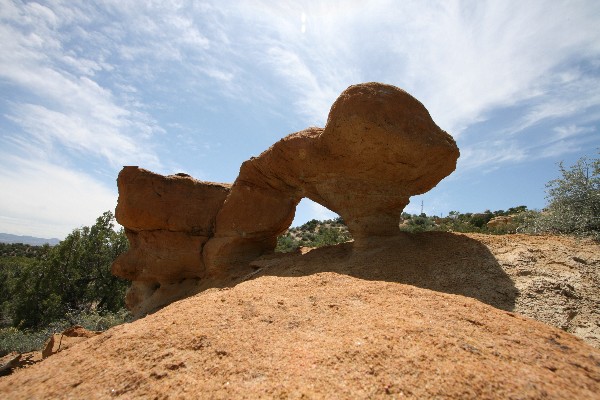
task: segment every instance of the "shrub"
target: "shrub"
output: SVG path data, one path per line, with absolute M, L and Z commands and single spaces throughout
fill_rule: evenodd
M 126 309 L 122 309 L 115 312 L 107 312 L 101 313 L 97 311 L 68 314 L 65 319 L 54 321 L 45 327 L 37 330 L 32 330 L 26 329 L 22 330 L 15 327 L 10 327 L 0 328 L 0 357 L 14 351 L 22 353 L 38 350 L 41 350 L 48 338 L 55 333 L 61 332 L 70 327 L 75 325 L 79 325 L 89 330 L 98 331 L 104 331 L 114 326 L 129 322 L 133 319 L 131 315 Z
M 278 252 L 290 252 L 295 250 L 298 246 L 298 242 L 293 239 L 289 233 L 285 233 L 287 234 L 282 235 L 277 238 L 277 245 L 275 251 Z
M 41 349 L 44 343 L 53 332 L 41 331 L 34 332 L 22 331 L 14 327 L 0 328 L 0 357 L 1 357 L 14 351 L 21 353 L 23 353 Z
M 127 249 L 127 240 L 123 232 L 114 230 L 114 216 L 109 211 L 98 218 L 95 225 L 74 230 L 67 238 L 31 262 L 25 262 L 22 258 L 17 266 L 7 264 L 0 272 L 0 276 L 9 278 L 0 288 L 6 290 L 5 296 L 0 295 L 0 309 L 2 320 L 11 319 L 14 327 L 38 329 L 55 321 L 65 320 L 68 314 L 86 312 L 91 312 L 95 310 L 116 312 L 124 307 L 124 294 L 127 286 L 127 282 L 112 275 L 110 271 L 111 264 L 117 256 Z
M 434 230 L 435 224 L 433 220 L 422 213 L 421 215 L 417 216 L 413 216 L 409 219 L 406 219 L 407 223 L 401 226 L 401 231 L 412 232 L 421 232 L 430 230 Z
M 546 183 L 548 204 L 547 208 L 539 217 L 535 223 L 538 230 L 554 233 L 574 234 L 581 236 L 590 236 L 600 241 L 600 159 L 590 160 L 584 157 L 580 159 L 577 163 L 569 168 L 565 168 L 563 164 L 559 163 L 561 177 Z
M 301 246 L 312 247 L 318 247 L 332 245 L 345 242 L 351 239 L 350 233 L 340 217 L 335 219 L 320 221 L 314 219 L 306 223 L 299 227 L 291 228 L 284 234 L 279 236 L 277 240 L 277 245 L 275 251 L 280 252 L 289 252 L 294 250 Z

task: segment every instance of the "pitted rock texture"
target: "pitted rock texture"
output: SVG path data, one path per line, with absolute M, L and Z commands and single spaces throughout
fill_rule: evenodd
M 120 172 L 117 182 L 119 193 L 119 199 L 116 211 L 116 217 L 122 225 L 135 232 L 161 230 L 177 232 L 185 232 L 191 235 L 210 237 L 213 233 L 215 215 L 222 205 L 229 192 L 231 185 L 223 183 L 203 182 L 184 174 L 165 176 L 157 174 L 135 166 L 127 166 Z
M 265 271 L 287 276 L 259 276 L 227 290 L 210 290 L 173 304 L 148 317 L 110 329 L 30 367 L 0 379 L 0 399 L 141 399 L 154 398 L 196 399 L 316 398 L 338 399 L 597 399 L 600 391 L 600 352 L 567 333 L 543 324 L 462 296 L 447 294 L 390 281 L 366 279 L 333 272 L 320 272 L 304 276 L 289 276 L 298 261 L 311 270 L 333 267 L 327 260 L 312 252 L 302 256 L 287 255 Z M 362 268 L 359 261 L 348 259 L 346 265 Z M 377 262 L 372 257 L 365 262 Z
M 136 167 L 125 167 L 118 176 L 119 200 L 116 212 L 116 220 L 126 228 L 126 232 L 130 245 L 129 251 L 119 257 L 112 266 L 112 274 L 133 281 L 132 286 L 128 292 L 126 300 L 128 308 L 137 315 L 144 313 L 182 297 L 195 280 L 205 276 L 205 268 L 201 254 L 203 246 L 213 234 L 216 215 L 229 192 L 231 185 L 198 181 L 184 174 L 164 176 Z
M 409 201 L 410 196 L 425 193 L 455 169 L 459 151 L 452 137 L 435 124 L 424 106 L 409 94 L 393 86 L 376 83 L 368 83 L 348 87 L 332 106 L 325 129 L 311 128 L 285 137 L 259 156 L 243 163 L 226 202 L 217 215 L 215 236 L 204 247 L 204 258 L 208 273 L 218 275 L 234 264 L 246 262 L 275 247 L 276 237 L 289 227 L 299 200 L 306 197 L 339 214 L 344 220 L 358 245 L 368 238 L 398 234 L 399 215 Z

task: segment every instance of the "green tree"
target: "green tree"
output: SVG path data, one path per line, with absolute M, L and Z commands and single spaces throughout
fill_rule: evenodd
M 114 231 L 114 215 L 110 212 L 105 212 L 92 227 L 85 227 L 75 230 L 37 262 L 24 268 L 14 286 L 12 308 L 14 324 L 21 327 L 39 327 L 61 319 L 67 319 L 74 314 L 95 311 L 108 311 L 115 312 L 123 307 L 124 293 L 128 283 L 111 275 L 110 267 L 115 258 L 127 249 L 127 240 L 122 230 Z
M 591 236 L 600 240 L 600 159 L 589 160 L 583 156 L 575 165 L 568 168 L 564 167 L 563 163 L 558 164 L 562 176 L 547 183 L 547 196 L 548 204 L 547 208 L 537 221 L 539 227 L 543 230 L 552 232 Z
M 331 227 L 320 227 L 318 233 L 313 240 L 313 243 L 311 243 L 311 247 L 317 247 L 328 246 L 337 244 L 345 242 L 350 240 L 350 236 L 348 232 L 343 230 Z
M 289 233 L 285 233 L 287 234 L 282 235 L 277 238 L 277 245 L 275 251 L 278 252 L 290 252 L 295 250 L 298 246 L 298 242 L 293 239 Z

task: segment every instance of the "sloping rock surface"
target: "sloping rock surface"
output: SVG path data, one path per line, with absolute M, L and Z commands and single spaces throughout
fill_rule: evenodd
M 0 376 L 11 373 L 13 370 L 25 368 L 31 365 L 41 362 L 42 360 L 67 349 L 78 343 L 100 334 L 101 332 L 88 330 L 78 325 L 69 328 L 60 333 L 55 333 L 49 337 L 41 351 L 34 351 L 20 354 L 15 352 L 9 354 L 4 357 L 0 358 Z
M 550 237 L 531 238 L 523 235 L 492 237 L 438 233 L 390 237 L 358 252 L 348 244 L 313 250 L 305 254 L 272 255 L 255 261 L 255 275 L 238 278 L 236 286 L 211 289 L 173 304 L 141 320 L 114 328 L 61 352 L 36 365 L 0 379 L 0 398 L 276 398 L 358 398 L 539 399 L 596 399 L 600 389 L 600 351 L 563 331 L 499 308 L 519 307 L 519 290 L 529 290 L 505 272 L 522 267 L 520 251 L 534 250 L 545 243 L 548 261 L 560 258 L 561 251 L 586 263 L 574 261 L 573 268 L 597 265 L 598 246 Z M 539 260 L 528 264 L 532 270 L 545 265 Z

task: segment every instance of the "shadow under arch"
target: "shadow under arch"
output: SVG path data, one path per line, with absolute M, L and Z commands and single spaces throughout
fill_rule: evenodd
M 250 264 L 258 271 L 251 278 L 263 276 L 278 276 L 285 277 L 304 276 L 322 272 L 332 272 L 349 275 L 361 279 L 403 283 L 435 291 L 461 295 L 473 298 L 497 308 L 508 311 L 514 310 L 516 298 L 519 292 L 512 281 L 486 246 L 478 241 L 465 235 L 446 232 L 433 232 L 411 233 L 400 232 L 397 236 L 372 238 L 367 245 L 356 246 L 351 242 L 314 249 L 307 253 L 277 253 L 259 258 Z

